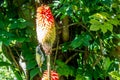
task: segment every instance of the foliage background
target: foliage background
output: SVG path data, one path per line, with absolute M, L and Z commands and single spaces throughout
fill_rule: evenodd
M 60 77 L 60 80 L 99 80 L 97 79 L 103 80 L 120 79 L 120 65 L 119 60 L 120 62 L 120 0 L 64 0 L 54 0 L 46 1 L 44 0 L 44 3 L 49 3 L 56 21 L 57 35 L 56 41 L 53 48 L 52 60 L 51 65 L 52 65 L 52 69 L 57 71 Z M 40 72 L 35 60 L 35 49 L 38 44 L 36 39 L 35 24 L 36 2 L 33 0 L 1 0 L 0 3 L 0 68 L 1 66 L 0 73 L 0 77 L 4 80 L 14 80 L 12 79 L 22 80 L 26 79 L 27 80 L 36 80 L 41 77 L 38 75 Z M 9 76 L 5 76 L 8 75 L 9 73 Z M 10 73 L 7 72 L 9 71 Z

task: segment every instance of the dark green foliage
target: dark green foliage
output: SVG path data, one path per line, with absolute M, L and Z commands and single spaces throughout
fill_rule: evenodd
M 57 43 L 58 43 L 57 47 L 56 44 L 55 45 L 53 49 L 52 62 L 51 61 L 52 69 L 55 70 L 59 74 L 60 78 L 60 79 L 71 80 L 106 80 L 111 77 L 118 80 L 120 79 L 120 58 L 120 4 L 120 0 L 53 0 L 50 6 L 54 15 L 56 21 L 57 33 L 57 39 L 55 43 Z M 38 44 L 37 39 L 36 41 L 35 22 L 35 13 L 36 15 L 35 6 L 35 1 L 33 0 L 1 0 L 0 3 L 0 58 L 0 66 L 10 67 L 13 72 L 18 80 L 22 80 L 22 79 L 24 75 L 26 80 L 35 80 L 36 77 L 39 73 L 39 69 L 36 63 L 35 58 L 35 49 Z M 64 27 L 68 27 L 69 29 L 69 40 L 66 42 L 62 41 L 61 34 L 62 36 L 62 31 Z M 24 72 L 19 63 L 20 59 L 22 59 L 22 61 L 26 63 L 26 72 Z M 62 21 L 65 20 L 65 19 L 67 15 L 69 21 L 67 26 L 62 26 L 64 25 Z M 9 61 L 4 61 L 4 58 L 2 58 L 3 53 L 8 60 Z M 46 64 L 45 67 L 43 68 L 46 68 Z

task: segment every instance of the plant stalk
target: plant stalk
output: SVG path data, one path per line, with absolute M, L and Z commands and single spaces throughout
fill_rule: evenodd
M 47 67 L 48 75 L 47 73 L 48 77 L 48 80 L 51 80 L 51 73 L 50 60 L 50 54 L 48 54 L 47 57 Z

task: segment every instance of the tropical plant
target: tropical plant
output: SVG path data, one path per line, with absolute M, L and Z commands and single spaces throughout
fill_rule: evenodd
M 104 80 L 109 80 L 112 78 L 119 80 L 120 78 L 120 62 L 119 64 L 120 58 L 120 4 L 120 0 L 65 0 L 49 0 L 47 3 L 51 8 L 55 19 L 57 31 L 57 35 L 56 41 L 53 47 L 52 62 L 51 61 L 52 69 L 54 70 L 59 74 L 60 80 L 99 80 L 97 79 Z M 12 70 L 15 75 L 15 76 L 10 77 L 6 76 L 6 80 L 7 78 L 12 79 L 16 79 L 12 77 L 16 77 L 19 80 L 24 80 L 22 79 L 31 80 L 36 80 L 40 78 L 39 73 L 39 69 L 35 60 L 35 49 L 38 44 L 38 41 L 36 40 L 35 21 L 36 8 L 36 4 L 35 0 L 1 0 L 0 3 L 0 47 L 1 45 L 0 52 L 0 67 L 4 66 L 4 70 L 6 68 L 11 68 L 8 70 Z M 7 72 L 5 73 L 0 71 L 0 76 L 5 76 Z M 7 59 L 3 58 L 6 57 Z M 46 0 L 44 0 L 45 3 Z

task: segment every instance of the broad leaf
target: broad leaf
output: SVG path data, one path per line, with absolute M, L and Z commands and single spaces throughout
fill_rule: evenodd
M 35 68 L 31 70 L 30 73 L 30 80 L 32 80 L 39 72 L 39 68 Z
M 120 80 L 120 73 L 117 71 L 113 71 L 108 74 L 112 75 L 110 76 L 116 80 Z
M 73 48 L 75 48 L 83 46 L 88 46 L 89 44 L 90 39 L 91 41 L 91 36 L 85 33 L 84 33 L 80 35 L 77 35 L 71 43 L 70 46 Z

